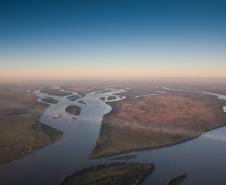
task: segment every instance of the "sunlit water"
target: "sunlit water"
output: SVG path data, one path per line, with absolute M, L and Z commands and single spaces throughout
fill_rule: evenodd
M 70 101 L 65 97 L 51 96 L 36 90 L 35 93 L 40 99 L 47 96 L 58 100 L 58 104 L 51 104 L 42 115 L 40 119 L 42 123 L 47 124 L 64 132 L 62 139 L 56 143 L 35 151 L 31 154 L 27 155 L 21 159 L 13 161 L 7 164 L 0 166 L 0 172 L 1 184 L 8 185 L 57 185 L 65 176 L 83 168 L 94 165 L 112 162 L 106 158 L 95 160 L 90 160 L 89 155 L 96 142 L 99 132 L 103 116 L 111 111 L 111 107 L 105 103 L 108 96 L 115 96 L 116 99 L 108 101 L 117 101 L 126 98 L 117 94 L 125 91 L 121 89 L 108 89 L 108 91 L 100 91 L 88 94 L 74 101 Z M 142 183 L 145 185 L 164 185 L 168 179 L 186 173 L 187 177 L 184 183 L 186 185 L 198 185 L 202 184 L 209 185 L 226 185 L 226 175 L 224 174 L 226 170 L 226 160 L 224 159 L 226 155 L 226 126 L 204 134 L 199 138 L 180 144 L 162 148 L 130 153 L 138 156 L 128 162 L 136 162 L 153 163 L 155 166 L 155 171 Z M 76 120 L 72 119 L 64 110 L 69 105 L 76 105 L 81 107 L 81 113 Z M 62 113 L 61 118 L 57 119 L 53 119 L 54 113 Z M 211 94 L 216 96 L 220 99 L 226 100 L 226 96 L 219 96 L 219 94 Z M 105 97 L 105 101 L 101 100 L 100 97 Z M 78 102 L 82 100 L 85 104 Z

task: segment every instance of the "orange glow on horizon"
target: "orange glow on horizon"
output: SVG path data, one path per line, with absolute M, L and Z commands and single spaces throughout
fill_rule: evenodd
M 38 58 L 34 59 L 21 59 L 17 60 L 18 65 L 12 65 L 13 61 L 5 62 L 5 65 L 1 65 L 0 72 L 0 77 L 1 81 L 8 80 L 81 80 L 104 79 L 140 79 L 163 78 L 226 78 L 226 65 L 224 61 L 225 57 L 214 58 L 185 58 L 163 58 L 159 57 L 160 58 L 100 58 L 89 59 L 74 58 L 70 59 L 66 58 L 56 59 L 42 59 Z M 42 63 L 38 62 L 42 60 Z M 32 60 L 35 62 L 30 62 Z

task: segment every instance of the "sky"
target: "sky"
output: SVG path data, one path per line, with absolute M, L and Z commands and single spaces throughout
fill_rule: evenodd
M 20 0 L 0 0 L 0 80 L 49 80 L 112 79 L 142 79 L 165 78 L 226 78 L 226 2 L 221 0 L 124 0 Z

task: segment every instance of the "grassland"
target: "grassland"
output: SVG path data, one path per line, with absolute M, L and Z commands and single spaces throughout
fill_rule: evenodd
M 60 89 L 55 89 L 44 87 L 46 88 L 41 89 L 41 91 L 50 95 L 61 96 L 66 96 L 71 95 L 71 93 L 63 91 L 58 90 Z
M 95 86 L 95 84 L 93 84 L 93 81 L 91 84 L 87 83 L 89 84 L 85 83 L 80 83 L 72 84 L 64 85 L 64 89 L 65 88 L 71 91 L 78 93 L 82 95 L 86 95 L 85 94 L 100 90 L 100 88 Z
M 154 168 L 153 165 L 149 164 L 133 163 L 112 163 L 108 164 L 100 165 L 84 169 L 69 176 L 65 178 L 61 185 L 117 185 L 138 185 L 152 172 Z
M 43 111 L 46 109 L 46 105 L 37 102 L 37 98 L 30 92 L 25 92 L 26 88 L 22 87 L 13 87 L 7 88 L 9 87 L 1 87 L 0 92 L 0 105 L 1 103 L 0 112 L 0 164 L 2 164 L 14 160 L 23 156 L 29 153 L 33 150 L 50 144 L 55 142 L 62 137 L 62 133 L 59 131 L 41 123 L 38 120 Z
M 226 125 L 226 116 L 222 110 L 223 102 L 217 99 L 216 97 L 197 93 L 175 92 L 170 91 L 166 93 L 153 96 L 148 96 L 137 99 L 124 100 L 120 102 L 115 102 L 111 103 L 113 110 L 112 112 L 104 117 L 100 134 L 95 147 L 92 152 L 91 158 L 96 158 L 130 151 L 155 148 L 180 143 L 197 137 L 209 130 Z

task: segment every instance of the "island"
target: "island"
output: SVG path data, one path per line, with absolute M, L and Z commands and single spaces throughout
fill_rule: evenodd
M 59 185 L 115 185 L 113 184 L 122 185 L 140 185 L 147 176 L 154 170 L 154 166 L 152 164 L 134 163 L 109 163 L 111 164 L 107 164 L 99 165 L 87 168 L 77 172 L 65 178 L 61 184 Z
M 70 106 L 66 107 L 65 112 L 68 112 L 66 113 L 71 114 L 75 116 L 79 116 L 81 111 L 81 108 L 79 106 L 75 105 L 68 105 Z
M 90 157 L 95 158 L 132 151 L 139 150 L 156 148 L 176 144 L 190 140 L 199 136 L 203 133 L 216 128 L 226 125 L 226 115 L 222 109 L 224 102 L 216 97 L 205 94 L 179 91 L 168 91 L 167 93 L 155 95 L 156 96 L 147 96 L 137 99 L 129 99 L 118 102 L 109 102 L 113 109 L 110 113 L 104 116 L 99 136 L 95 146 L 93 149 Z
M 108 96 L 107 100 L 113 100 L 117 98 L 114 96 Z
M 78 103 L 86 105 L 86 103 L 84 101 L 80 100 L 79 99 Z
M 177 177 L 173 178 L 168 181 L 166 185 L 182 185 L 184 181 L 186 178 L 186 174 L 182 174 L 184 175 L 181 175 Z
M 45 98 L 40 99 L 44 102 L 52 104 L 57 104 L 58 101 L 53 98 L 49 97 L 45 97 Z
M 68 96 L 67 99 L 71 100 L 69 101 L 74 101 L 78 99 L 80 97 L 77 95 L 70 95 L 72 96 Z

